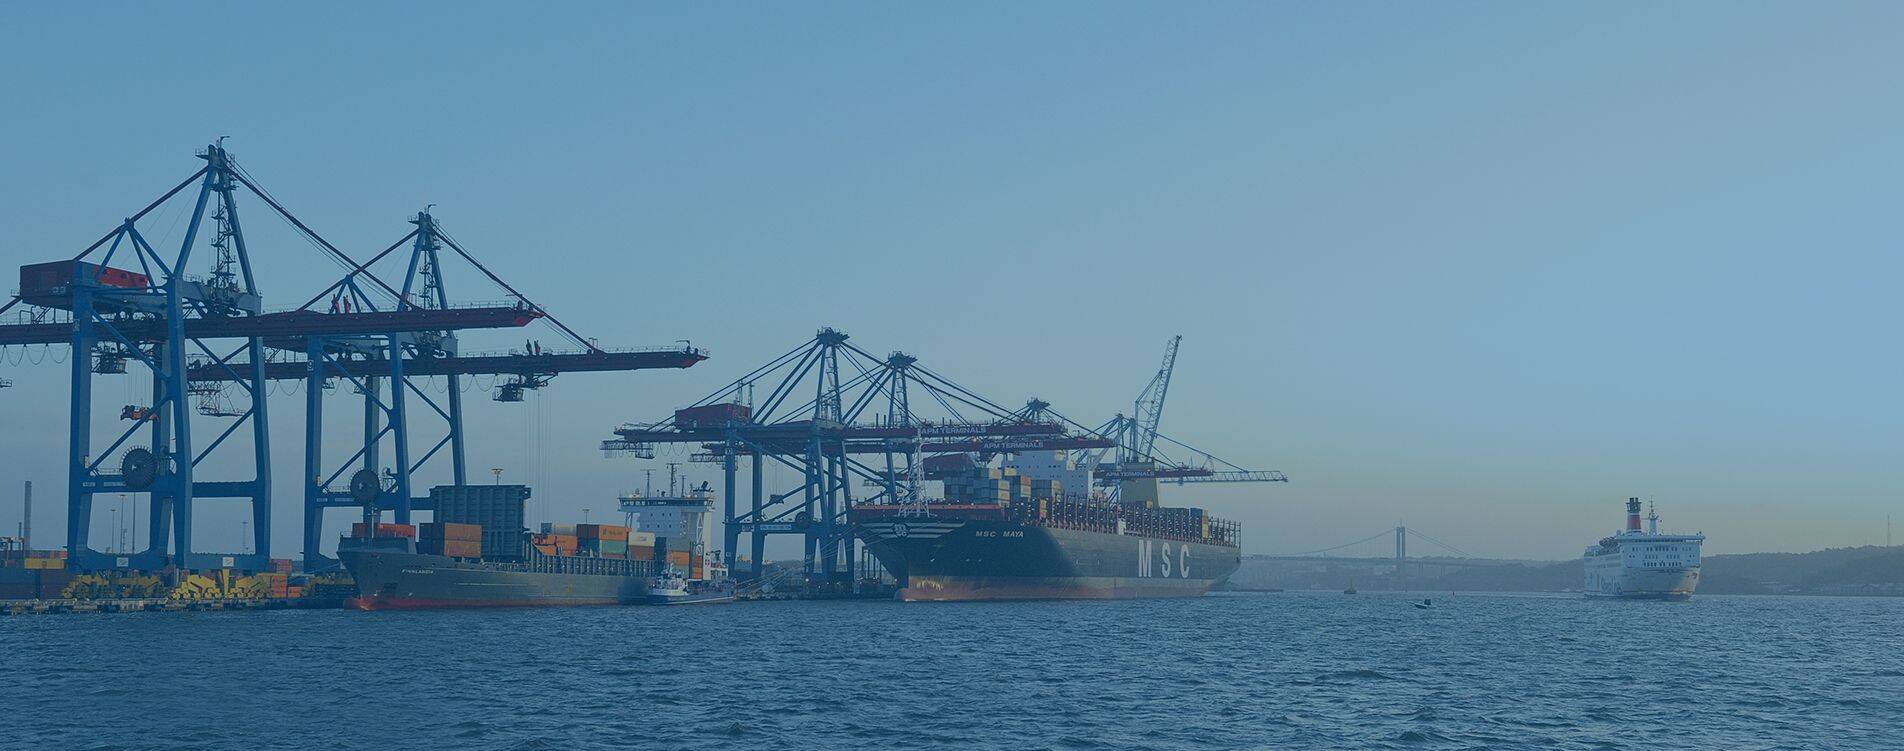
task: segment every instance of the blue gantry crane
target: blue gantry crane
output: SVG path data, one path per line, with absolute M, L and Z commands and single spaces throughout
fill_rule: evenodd
M 334 567 L 337 561 L 321 553 L 325 512 L 333 508 L 359 509 L 365 522 L 374 522 L 387 510 L 397 524 L 410 524 L 413 511 L 426 509 L 430 502 L 414 478 L 434 457 L 448 453 L 452 485 L 468 484 L 462 405 L 463 377 L 477 375 L 507 376 L 493 397 L 500 402 L 522 402 L 522 392 L 544 387 L 558 374 L 690 367 L 706 358 L 705 351 L 689 346 L 606 350 L 579 334 L 489 270 L 446 232 L 427 207 L 410 220 L 413 230 L 306 302 L 300 309 L 326 316 L 352 311 L 433 312 L 459 310 L 448 295 L 444 259 L 446 248 L 510 295 L 513 306 L 549 323 L 581 349 L 553 351 L 528 343 L 519 351 L 463 355 L 455 329 L 340 335 L 311 335 L 272 342 L 303 357 L 278 359 L 265 365 L 264 380 L 305 380 L 304 567 L 314 572 Z M 362 440 L 357 451 L 340 463 L 326 463 L 323 454 L 325 427 L 323 403 L 338 382 L 346 383 L 363 399 Z M 402 283 L 392 296 L 367 268 L 407 245 L 410 250 Z M 421 453 L 413 452 L 409 440 L 417 405 L 441 420 L 443 435 Z M 228 372 L 205 360 L 188 370 L 188 380 L 198 385 L 230 381 Z M 416 379 L 443 376 L 448 385 L 440 401 Z M 328 314 L 315 309 L 328 304 Z
M 847 510 L 858 503 L 901 503 L 915 499 L 922 455 L 967 452 L 994 454 L 1036 449 L 1111 447 L 1115 443 L 1099 435 L 1071 435 L 1065 425 L 1004 407 L 932 371 L 911 355 L 895 351 L 882 359 L 853 344 L 844 332 L 824 327 L 812 338 L 662 420 L 621 425 L 601 446 L 605 451 L 652 459 L 657 444 L 686 444 L 700 447 L 690 460 L 721 464 L 724 481 L 724 558 L 734 572 L 741 534 L 751 536 L 751 579 L 761 579 L 765 542 L 770 535 L 791 534 L 805 538 L 804 568 L 810 583 L 825 585 L 855 578 L 851 527 L 845 522 Z M 799 473 L 799 485 L 777 491 L 766 487 L 765 468 L 778 465 Z M 749 507 L 739 508 L 738 469 L 744 459 L 750 472 Z M 875 490 L 864 497 L 853 496 L 855 482 Z M 756 384 L 768 384 L 767 398 L 754 401 Z
M 706 355 L 692 348 L 603 351 L 501 280 L 442 232 L 426 209 L 413 220 L 416 229 L 366 263 L 357 263 L 290 213 L 234 161 L 219 140 L 198 153 L 205 165 L 69 260 L 22 267 L 20 293 L 0 308 L 0 315 L 19 307 L 10 321 L 0 321 L 0 345 L 67 344 L 72 345 L 67 548 L 74 569 L 263 569 L 270 555 L 271 497 L 266 385 L 270 380 L 303 379 L 308 383 L 306 444 L 306 566 L 321 564 L 315 543 L 322 508 L 342 504 L 390 510 L 405 521 L 413 503 L 409 475 L 447 445 L 455 484 L 465 484 L 459 376 L 475 373 L 512 374 L 518 389 L 543 385 L 554 373 L 692 366 Z M 238 210 L 240 189 L 259 200 L 326 255 L 350 271 L 295 311 L 265 312 Z M 321 471 L 322 394 L 333 379 L 348 380 L 365 398 L 364 445 L 346 467 L 363 460 L 349 490 L 334 490 Z M 90 547 L 91 504 L 95 494 L 145 494 L 152 531 L 144 551 L 111 556 Z M 253 552 L 243 555 L 200 553 L 193 550 L 191 518 L 196 499 L 236 498 L 250 502 Z M 467 357 L 457 353 L 455 331 L 523 326 L 545 319 L 584 347 L 581 352 L 525 352 Z M 152 375 L 152 402 L 119 410 L 130 425 L 102 448 L 93 438 L 93 376 L 127 373 L 131 364 Z M 452 305 L 442 285 L 441 264 L 444 246 L 465 259 L 514 298 L 503 304 Z M 196 184 L 198 189 L 177 253 L 160 253 L 140 230 L 140 221 Z M 414 463 L 409 460 L 406 390 L 446 419 L 446 436 Z M 234 479 L 202 480 L 193 470 L 247 425 L 252 444 Z M 412 254 L 401 290 L 389 285 L 366 267 L 409 243 Z M 235 419 L 201 448 L 193 432 L 193 396 L 199 397 L 198 415 Z M 446 403 L 438 405 L 409 379 L 440 374 L 453 380 Z M 379 447 L 387 439 L 393 446 L 395 468 L 383 468 Z
M 68 343 L 72 346 L 68 484 L 68 547 L 71 566 L 83 570 L 114 568 L 263 568 L 270 551 L 271 475 L 264 371 L 266 338 L 322 330 L 345 332 L 413 330 L 425 325 L 489 326 L 527 324 L 526 310 L 471 309 L 455 313 L 453 321 L 425 321 L 415 316 L 362 314 L 315 321 L 292 314 L 264 312 L 236 198 L 241 187 L 262 196 L 218 142 L 197 153 L 205 165 L 70 260 L 22 267 L 20 292 L 0 312 L 26 306 L 11 324 L 0 324 L 0 345 Z M 151 534 L 143 552 L 114 557 L 89 547 L 92 499 L 99 493 L 135 493 L 147 496 Z M 194 435 L 186 362 L 201 353 L 230 381 L 241 387 L 247 404 L 230 413 L 237 418 L 201 448 Z M 253 550 L 248 556 L 195 553 L 191 538 L 195 501 L 204 498 L 240 499 L 250 503 Z M 120 409 L 131 423 L 103 448 L 93 442 L 93 376 L 126 372 L 129 363 L 152 375 L 151 404 Z M 161 254 L 139 229 L 139 220 L 195 183 L 199 187 L 177 252 Z M 207 480 L 193 470 L 248 424 L 252 449 L 236 479 Z M 347 263 L 348 258 L 326 244 L 325 249 Z M 104 248 L 97 262 L 86 260 Z

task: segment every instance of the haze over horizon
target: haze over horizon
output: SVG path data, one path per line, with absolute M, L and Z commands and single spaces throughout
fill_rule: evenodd
M 945 6 L 348 5 L 323 11 L 244 5 L 0 6 L 0 55 L 16 105 L 0 123 L 10 170 L 0 184 L 0 268 L 67 258 L 198 167 L 191 153 L 219 135 L 246 170 L 316 230 L 361 260 L 403 235 L 423 205 L 492 269 L 602 345 L 705 344 L 713 358 L 688 371 L 566 375 L 522 405 L 469 398 L 470 464 L 536 486 L 538 520 L 598 515 L 684 449 L 649 462 L 603 459 L 595 445 L 619 422 L 660 418 L 832 325 L 873 353 L 900 349 L 1002 403 L 1038 396 L 1086 424 L 1129 409 L 1172 334 L 1185 335 L 1162 429 L 1245 467 L 1287 471 L 1289 485 L 1167 486 L 1168 499 L 1242 521 L 1245 552 L 1303 552 L 1363 537 L 1402 522 L 1477 555 L 1565 560 L 1619 525 L 1625 496 L 1656 498 L 1667 529 L 1706 531 L 1708 555 L 1882 544 L 1904 482 L 1897 281 L 1904 66 L 1894 51 L 1904 6 L 1691 2 L 1616 6 L 1479 2 L 1454 5 L 1213 3 L 1191 16 L 1128 3 Z M 62 541 L 68 383 L 62 347 L 4 350 L 0 528 L 13 532 L 21 480 L 36 482 L 36 542 Z M 252 202 L 240 199 L 268 308 L 296 305 L 342 274 Z M 275 555 L 299 549 L 302 395 L 274 397 Z M 203 550 L 235 548 L 240 515 L 204 501 L 196 535 Z M 104 407 L 141 402 L 144 386 L 100 380 L 100 431 L 120 424 Z M 451 296 L 496 300 L 490 284 L 453 265 Z M 177 209 L 146 220 L 157 246 L 176 252 Z M 469 352 L 520 346 L 523 333 L 467 333 Z M 115 501 L 98 499 L 99 548 Z

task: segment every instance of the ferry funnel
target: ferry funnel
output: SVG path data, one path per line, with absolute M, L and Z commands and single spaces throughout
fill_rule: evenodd
M 1627 512 L 1627 519 L 1626 530 L 1630 532 L 1637 532 L 1641 531 L 1641 502 L 1639 498 L 1633 497 L 1628 500 L 1626 508 Z

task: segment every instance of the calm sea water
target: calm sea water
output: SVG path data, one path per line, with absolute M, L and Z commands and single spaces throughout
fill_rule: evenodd
M 1216 596 L 1184 601 L 927 604 L 817 602 L 662 608 L 372 613 L 316 611 L 0 618 L 0 747 L 62 749 L 819 749 L 823 748 L 1288 749 L 1312 748 L 1637 749 L 1904 749 L 1904 599 L 1703 597 L 1688 603 L 1590 601 L 1574 597 L 1461 595 L 1418 611 L 1401 595 L 1288 594 Z

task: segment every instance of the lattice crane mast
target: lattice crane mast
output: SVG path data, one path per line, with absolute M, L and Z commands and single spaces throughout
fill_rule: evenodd
M 853 344 L 845 334 L 831 328 L 673 414 L 671 419 L 621 425 L 601 447 L 607 452 L 653 458 L 657 444 L 683 444 L 700 448 L 691 460 L 720 464 L 724 474 L 725 526 L 724 551 L 733 567 L 742 533 L 751 534 L 755 577 L 760 575 L 765 539 L 774 533 L 805 536 L 807 573 L 821 582 L 853 574 L 852 532 L 845 513 L 856 503 L 908 503 L 916 499 L 916 475 L 923 454 L 966 453 L 994 454 L 1035 448 L 1108 447 L 1114 444 L 1096 436 L 1070 436 L 1067 427 L 1054 421 L 1036 421 L 954 383 L 903 352 L 880 358 Z M 763 469 L 778 465 L 799 474 L 801 484 L 777 493 L 767 487 Z M 745 460 L 752 475 L 750 508 L 739 508 L 738 462 Z M 751 396 L 756 383 L 773 385 L 757 403 Z M 854 497 L 855 485 L 876 489 L 865 497 Z M 795 394 L 813 394 L 802 403 Z
M 1178 483 L 1287 482 L 1287 477 L 1280 471 L 1249 470 L 1165 435 L 1158 430 L 1182 336 L 1177 334 L 1167 342 L 1162 365 L 1135 401 L 1131 417 L 1120 413 L 1098 427 L 1096 433 L 1117 438 L 1115 462 L 1104 462 L 1106 450 L 1087 452 L 1077 464 L 1092 470 L 1095 484 L 1108 488 L 1115 498 L 1132 482 L 1165 481 Z M 1159 441 L 1191 453 L 1188 460 L 1176 460 L 1158 446 Z

